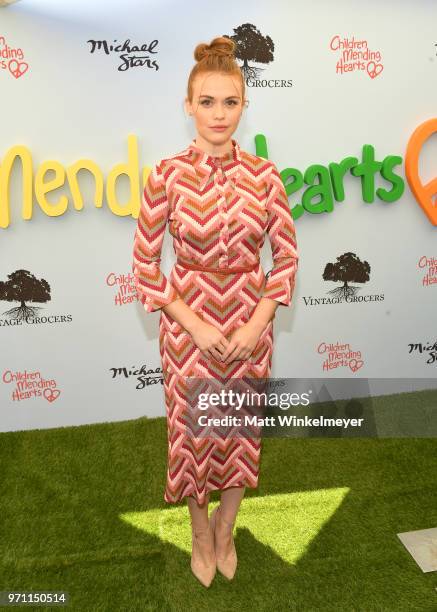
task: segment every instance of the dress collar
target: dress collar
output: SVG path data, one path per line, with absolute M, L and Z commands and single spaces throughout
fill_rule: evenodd
M 227 178 L 229 178 L 234 183 L 238 180 L 241 170 L 240 166 L 241 162 L 241 151 L 238 143 L 235 139 L 231 139 L 232 145 L 232 150 L 220 156 L 213 156 L 202 150 L 196 143 L 194 138 L 188 148 L 192 163 L 195 168 L 200 180 L 200 188 L 202 191 L 211 174 L 217 170 L 220 165 Z

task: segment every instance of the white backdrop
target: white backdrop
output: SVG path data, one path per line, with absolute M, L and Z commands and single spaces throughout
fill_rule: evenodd
M 195 135 L 194 126 L 182 109 L 195 46 L 248 23 L 275 44 L 269 63 L 249 60 L 262 82 L 246 88 L 250 103 L 234 136 L 242 148 L 255 153 L 255 135 L 265 135 L 269 156 L 280 170 L 297 167 L 303 174 L 310 165 L 336 163 L 351 155 L 361 160 L 363 144 L 372 144 L 379 162 L 389 154 L 404 157 L 409 138 L 418 125 L 437 116 L 437 5 L 431 1 L 390 1 L 383 3 L 344 0 L 311 2 L 187 1 L 68 2 L 24 0 L 0 11 L 1 169 L 8 151 L 21 144 L 31 153 L 34 185 L 39 167 L 50 159 L 66 169 L 81 159 L 93 160 L 104 176 L 104 193 L 113 166 L 128 162 L 128 136 L 139 146 L 135 177 L 143 181 L 142 169 L 185 148 Z M 20 159 L 15 160 L 9 185 L 10 221 L 0 229 L 0 283 L 7 283 L 10 275 L 24 269 L 50 285 L 49 302 L 24 302 L 34 310 L 29 320 L 20 319 L 19 301 L 7 301 L 7 286 L 0 285 L 0 398 L 2 431 L 51 427 L 165 415 L 158 346 L 158 313 L 145 313 L 136 298 L 131 271 L 132 245 L 136 222 L 128 203 L 133 194 L 137 202 L 141 192 L 123 176 L 117 181 L 116 194 L 124 214 L 115 214 L 104 195 L 102 207 L 94 206 L 94 180 L 85 169 L 78 174 L 84 209 L 75 211 L 68 182 L 46 196 L 51 204 L 67 196 L 67 211 L 55 217 L 45 214 L 33 193 L 32 218 L 23 219 L 23 174 Z M 393 169 L 405 182 L 404 195 L 393 203 L 363 201 L 360 178 L 346 174 L 344 202 L 335 202 L 332 213 L 305 214 L 295 221 L 300 258 L 297 284 L 291 308 L 279 307 L 275 321 L 275 346 L 272 377 L 308 377 L 419 378 L 437 377 L 437 318 L 437 261 L 428 270 L 420 266 L 424 258 L 437 260 L 437 227 L 430 222 L 410 191 L 403 163 Z M 323 280 L 325 265 L 348 251 L 370 264 L 369 282 L 355 284 L 360 302 L 328 304 L 329 291 L 342 284 Z M 381 73 L 371 78 L 366 69 L 339 73 L 335 69 L 342 53 L 329 48 L 334 36 L 366 42 L 370 52 L 380 54 Z M 140 46 L 156 40 L 152 53 L 134 53 L 156 63 L 117 70 L 124 62 L 120 52 L 91 51 L 91 39 L 122 45 L 127 39 Z M 421 178 L 425 183 L 437 176 L 437 137 L 434 133 L 421 152 Z M 168 233 L 163 248 L 163 270 L 168 274 L 174 258 Z M 270 248 L 267 240 L 262 255 L 264 270 L 270 269 Z M 301 201 L 304 189 L 290 196 L 291 208 Z M 392 187 L 377 173 L 374 186 Z M 3 190 L 0 210 L 4 221 L 7 207 Z M 329 353 L 328 346 L 339 344 L 342 354 Z M 140 368 L 154 373 L 137 376 Z M 427 273 L 434 283 L 423 285 Z M 332 370 L 325 367 L 331 355 Z

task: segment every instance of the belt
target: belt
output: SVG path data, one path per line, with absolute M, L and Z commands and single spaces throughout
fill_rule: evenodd
M 177 264 L 182 266 L 188 269 L 201 271 L 218 273 L 229 274 L 240 272 L 250 272 L 254 270 L 259 264 L 259 259 L 253 264 L 249 264 L 245 266 L 236 266 L 224 268 L 216 267 L 207 267 L 196 264 L 189 262 L 185 262 L 178 258 L 176 261 Z

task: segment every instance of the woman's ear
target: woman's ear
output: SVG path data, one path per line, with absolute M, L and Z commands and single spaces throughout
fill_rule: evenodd
M 189 98 L 185 98 L 184 103 L 185 113 L 189 115 L 192 115 L 192 108 L 190 103 L 188 99 Z

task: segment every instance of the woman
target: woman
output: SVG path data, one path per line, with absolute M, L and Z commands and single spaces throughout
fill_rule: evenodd
M 168 467 L 164 500 L 173 504 L 186 498 L 190 513 L 192 532 L 191 570 L 204 586 L 210 585 L 217 569 L 230 580 L 234 575 L 237 563 L 233 527 L 246 487 L 258 487 L 260 439 L 196 437 L 187 433 L 185 423 L 187 413 L 186 386 L 188 377 L 207 377 L 213 380 L 248 377 L 269 378 L 273 345 L 273 321 L 277 306 L 291 304 L 298 262 L 295 230 L 284 187 L 276 167 L 272 162 L 242 150 L 232 137 L 246 105 L 244 78 L 234 56 L 235 44 L 230 38 L 218 37 L 209 44 L 198 44 L 193 55 L 197 61 L 189 76 L 186 109 L 196 122 L 197 135 L 186 149 L 162 160 L 152 169 L 145 186 L 134 242 L 133 271 L 139 298 L 146 312 L 160 310 L 159 343 L 163 372 L 168 431 Z M 168 278 L 160 270 L 161 247 L 168 222 L 177 259 Z M 259 253 L 267 233 L 271 244 L 274 268 L 265 276 L 259 260 Z M 208 516 L 209 492 L 221 490 L 221 504 Z

